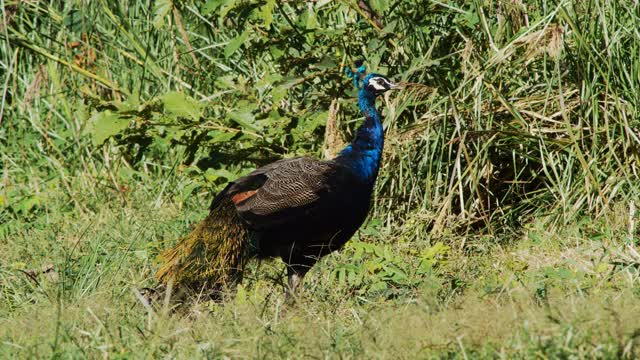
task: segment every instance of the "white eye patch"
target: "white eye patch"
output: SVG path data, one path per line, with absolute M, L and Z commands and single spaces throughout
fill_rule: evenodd
M 389 89 L 391 85 L 387 80 L 381 77 L 374 77 L 369 80 L 369 85 L 373 87 L 375 90 L 382 91 Z

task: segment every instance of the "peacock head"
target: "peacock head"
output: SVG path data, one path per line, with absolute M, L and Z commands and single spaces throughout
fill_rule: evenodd
M 401 86 L 392 82 L 385 76 L 373 73 L 370 73 L 364 78 L 362 87 L 362 91 L 365 91 L 375 96 L 381 95 L 390 90 L 394 90 L 402 88 Z
M 345 68 L 345 72 L 349 77 L 353 79 L 354 87 L 360 90 L 360 96 L 366 98 L 374 98 L 381 95 L 390 90 L 399 89 L 403 86 L 394 83 L 384 76 L 379 74 L 371 73 L 366 75 L 366 67 L 363 63 L 363 60 L 359 60 L 355 62 L 357 69 L 355 72 L 350 67 Z

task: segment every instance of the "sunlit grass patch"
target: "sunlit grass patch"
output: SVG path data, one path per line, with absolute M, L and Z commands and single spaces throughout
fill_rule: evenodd
M 5 1 L 0 17 L 0 117 L 0 357 L 195 357 L 334 358 L 517 357 L 638 358 L 639 258 L 638 241 L 640 117 L 640 19 L 637 1 L 618 1 L 368 2 L 377 17 L 370 18 L 357 2 L 208 1 L 201 3 L 164 0 L 110 4 L 105 2 Z M 344 249 L 324 259 L 309 273 L 297 305 L 283 306 L 284 265 L 278 261 L 252 262 L 236 297 L 230 294 L 225 303 L 202 302 L 172 310 L 173 303 L 144 302 L 144 287 L 155 287 L 156 256 L 205 216 L 212 194 L 234 178 L 277 158 L 335 152 L 359 123 L 352 84 L 342 70 L 363 56 L 369 69 L 409 85 L 382 103 L 386 131 L 385 150 L 370 219 Z

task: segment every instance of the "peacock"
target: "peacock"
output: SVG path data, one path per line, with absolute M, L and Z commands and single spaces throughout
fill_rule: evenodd
M 247 175 L 231 182 L 212 200 L 208 216 L 173 247 L 160 254 L 162 264 L 155 277 L 163 284 L 170 283 L 197 291 L 205 291 L 212 297 L 240 281 L 246 264 L 252 258 L 281 258 L 287 266 L 288 284 L 285 288 L 287 298 L 294 294 L 305 275 L 318 260 L 343 246 L 363 223 L 369 211 L 374 184 L 378 174 L 384 143 L 384 134 L 380 112 L 375 105 L 377 97 L 390 90 L 401 88 L 386 77 L 375 73 L 365 74 L 364 66 L 360 66 L 357 72 L 349 72 L 359 89 L 358 103 L 365 120 L 357 130 L 355 137 L 333 160 L 322 161 L 309 157 L 300 157 L 283 159 L 259 168 Z

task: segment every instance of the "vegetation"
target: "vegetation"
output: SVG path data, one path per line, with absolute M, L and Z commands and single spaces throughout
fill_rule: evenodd
M 640 256 L 637 246 L 640 139 L 640 9 L 637 1 L 572 0 L 502 1 L 350 1 L 209 0 L 205 2 L 170 0 L 115 2 L 97 1 L 1 0 L 0 29 L 0 160 L 3 166 L 0 187 L 0 349 L 1 357 L 292 357 L 457 357 L 565 357 L 630 358 L 639 356 Z M 283 308 L 284 265 L 276 261 L 253 263 L 237 295 L 220 304 L 204 302 L 173 312 L 169 302 L 146 303 L 144 289 L 155 287 L 156 256 L 205 216 L 210 199 L 226 182 L 276 158 L 299 155 L 327 156 L 343 146 L 360 120 L 354 101 L 355 90 L 342 70 L 363 56 L 369 69 L 418 86 L 388 98 L 384 110 L 387 133 L 385 156 L 369 221 L 345 249 L 325 259 L 306 276 L 303 295 L 294 306 Z

